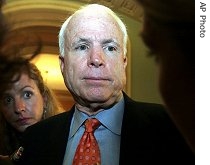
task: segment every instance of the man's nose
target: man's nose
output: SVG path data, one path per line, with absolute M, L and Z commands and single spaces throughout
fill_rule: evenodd
M 102 48 L 95 48 L 90 52 L 90 56 L 88 62 L 88 66 L 93 67 L 100 67 L 105 65 L 105 54 Z

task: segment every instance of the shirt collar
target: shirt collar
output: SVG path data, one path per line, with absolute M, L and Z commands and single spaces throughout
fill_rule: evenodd
M 96 118 L 101 122 L 102 126 L 103 125 L 112 132 L 118 135 L 121 135 L 121 129 L 123 116 L 124 110 L 124 99 L 122 98 L 119 102 L 109 109 L 104 110 L 95 115 L 96 116 L 90 116 Z M 80 111 L 75 107 L 75 112 L 72 121 L 70 134 L 70 138 L 74 135 L 86 119 L 90 117 L 86 114 Z
M 123 116 L 124 110 L 124 99 L 122 98 L 119 102 L 109 109 L 107 109 L 103 111 L 102 111 L 96 115 L 96 118 L 99 119 L 102 124 L 108 129 L 112 132 L 118 135 L 121 135 L 121 129 Z

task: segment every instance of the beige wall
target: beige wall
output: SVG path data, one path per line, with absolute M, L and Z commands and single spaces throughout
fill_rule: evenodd
M 140 37 L 139 38 L 140 30 L 142 27 L 142 23 L 125 16 L 122 16 L 123 20 L 127 26 L 129 36 L 131 44 L 131 60 L 131 72 L 131 97 L 136 100 L 141 101 L 160 103 L 162 103 L 161 98 L 159 94 L 158 87 L 157 83 L 158 85 L 157 75 L 158 77 L 157 68 L 153 58 L 147 56 L 146 49 Z

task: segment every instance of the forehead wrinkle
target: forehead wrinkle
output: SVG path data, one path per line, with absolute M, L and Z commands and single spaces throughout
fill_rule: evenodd
M 113 17 L 108 13 L 100 13 L 97 15 L 93 15 L 89 14 L 85 15 L 86 14 L 85 12 L 81 12 L 74 15 L 73 15 L 71 20 L 69 21 L 67 30 L 66 37 L 71 45 L 77 42 L 81 42 L 79 40 L 90 43 L 94 41 L 97 41 L 102 44 L 105 44 L 113 42 L 118 45 L 121 39 L 121 37 L 123 41 L 123 36 L 121 36 L 121 30 L 119 26 L 115 21 Z M 111 30 L 110 33 L 106 33 L 107 30 L 107 21 L 109 24 L 108 28 L 112 29 Z M 103 39 L 103 42 L 99 37 L 101 36 L 101 32 L 103 37 L 107 37 L 107 39 Z M 117 31 L 118 35 L 115 35 Z M 89 23 L 87 25 L 86 21 L 87 22 Z M 69 43 L 68 46 L 70 46 Z M 86 32 L 89 31 L 88 33 Z M 83 35 L 85 34 L 86 36 Z
M 91 23 L 91 27 L 89 26 L 87 27 L 92 29 L 97 30 L 97 27 L 99 27 L 99 29 L 107 29 L 107 22 L 109 25 L 108 27 L 110 27 L 110 24 L 117 30 L 121 31 L 119 25 L 111 14 L 104 11 L 103 10 L 99 12 L 100 11 L 97 11 L 97 15 L 95 11 L 83 10 L 79 12 L 74 14 L 70 20 L 68 24 L 68 27 L 74 27 L 70 29 L 72 30 L 70 31 L 74 31 L 78 29 L 74 28 L 75 26 L 84 27 L 84 31 L 85 30 L 87 26 L 85 24 L 90 25 Z

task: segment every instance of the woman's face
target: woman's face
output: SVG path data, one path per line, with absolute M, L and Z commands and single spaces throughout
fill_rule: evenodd
M 2 106 L 2 110 L 1 110 L 7 122 L 14 128 L 19 132 L 23 132 L 27 127 L 33 124 L 34 124 L 42 119 L 44 103 L 44 100 L 34 80 L 29 78 L 28 75 L 23 73 L 18 81 L 13 84 L 11 89 L 10 89 L 6 91 L 5 92 L 1 101 Z

